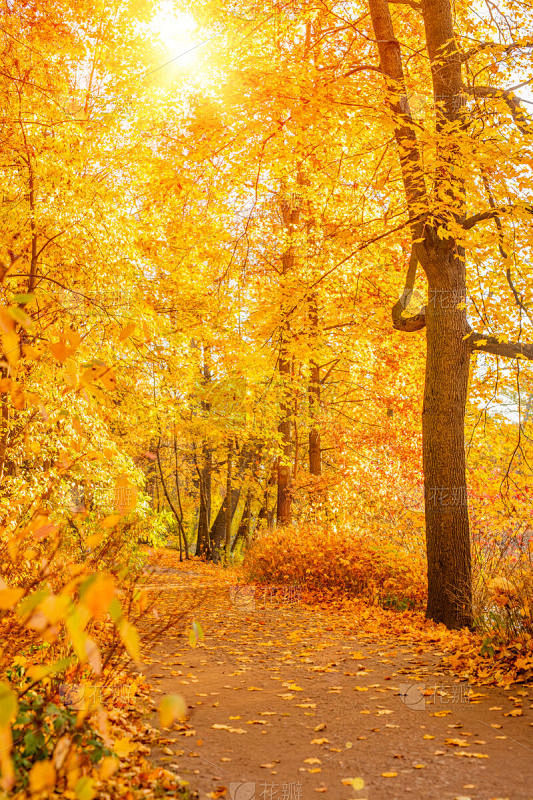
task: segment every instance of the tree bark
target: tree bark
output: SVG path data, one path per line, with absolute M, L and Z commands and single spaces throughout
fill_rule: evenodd
M 211 451 L 208 444 L 204 443 L 202 454 L 202 465 L 199 471 L 200 509 L 199 513 L 197 539 L 195 555 L 204 558 L 211 558 L 211 545 L 209 532 L 210 528 L 211 486 L 211 480 L 212 462 Z
M 278 525 L 284 525 L 289 523 L 291 519 L 291 451 L 292 447 L 291 436 L 291 407 L 290 394 L 291 360 L 289 350 L 290 328 L 288 315 L 285 306 L 286 298 L 282 301 L 281 315 L 279 352 L 277 365 L 281 391 L 280 418 L 278 429 L 281 441 L 281 452 L 277 462 L 277 499 L 276 520 Z M 300 208 L 301 198 L 292 195 L 289 199 L 282 198 L 280 209 L 284 226 L 290 239 L 296 231 L 300 218 Z M 294 249 L 291 242 L 286 251 L 282 254 L 281 263 L 282 280 L 281 285 L 285 291 L 285 276 L 289 275 L 294 266 L 295 260 Z M 297 185 L 303 185 L 299 175 Z
M 202 449 L 202 468 L 198 470 L 200 497 L 200 508 L 198 522 L 198 529 L 195 555 L 204 558 L 210 558 L 212 554 L 210 538 L 211 495 L 212 473 L 212 453 L 208 442 L 204 441 Z M 202 371 L 203 381 L 206 385 L 211 380 L 210 359 L 210 348 L 206 345 L 203 350 L 203 364 Z M 210 413 L 210 403 L 202 400 L 202 408 L 206 416 Z
M 454 629 L 472 625 L 471 561 L 464 446 L 464 420 L 467 395 L 471 346 L 466 338 L 469 332 L 465 309 L 456 308 L 466 297 L 465 253 L 447 232 L 448 220 L 463 221 L 465 216 L 464 184 L 453 171 L 458 156 L 451 131 L 461 128 L 462 108 L 461 60 L 455 41 L 450 0 L 421 0 L 437 117 L 438 153 L 434 192 L 436 197 L 446 197 L 441 209 L 432 210 L 434 221 L 429 222 L 429 206 L 418 139 L 407 99 L 400 46 L 395 36 L 387 0 L 369 0 L 371 16 L 380 57 L 380 66 L 386 78 L 389 91 L 389 106 L 396 120 L 395 132 L 413 241 L 411 257 L 404 294 L 407 302 L 414 284 L 417 263 L 421 264 L 427 276 L 429 297 L 427 309 L 400 325 L 398 303 L 393 311 L 394 325 L 408 331 L 426 328 L 427 354 L 422 422 L 428 589 L 427 617 Z
M 322 471 L 321 458 L 321 435 L 317 420 L 320 408 L 320 367 L 316 355 L 312 355 L 310 362 L 310 370 L 308 390 L 309 406 L 311 425 L 309 432 L 309 468 L 311 475 L 320 476 Z M 316 339 L 318 328 L 318 311 L 316 294 L 313 294 L 309 301 L 309 311 L 310 331 L 312 339 Z
M 422 423 L 428 589 L 427 616 L 452 628 L 470 626 L 472 621 L 470 537 L 467 498 L 464 427 L 470 360 L 470 347 L 464 338 L 468 327 L 465 310 L 448 307 L 460 303 L 459 298 L 465 296 L 465 280 L 464 261 L 449 253 L 447 262 L 456 261 L 454 285 L 441 286 L 429 285 L 429 300 L 426 312 L 426 329 L 427 353 Z M 448 265 L 443 253 L 439 264 L 444 274 Z
M 284 395 L 281 405 L 281 420 L 278 427 L 278 431 L 281 437 L 282 447 L 282 452 L 278 459 L 277 466 L 277 525 L 289 524 L 291 517 L 291 471 L 290 467 L 291 443 L 290 405 L 287 397 L 290 374 L 290 362 L 285 353 L 280 353 L 278 364 L 278 370 L 282 383 L 282 391 Z
M 225 500 L 225 549 L 224 556 L 225 564 L 228 564 L 230 556 L 231 538 L 231 526 L 233 515 L 235 509 L 232 509 L 232 468 L 233 444 L 231 440 L 228 444 L 227 457 L 226 497 Z
M 181 534 L 180 539 L 180 561 L 181 559 L 181 536 L 183 536 L 184 549 L 185 553 L 185 559 L 189 560 L 188 542 L 183 522 L 184 517 L 181 499 L 181 492 L 179 479 L 178 462 L 177 437 L 175 425 L 174 427 L 173 438 L 174 447 L 175 475 L 176 494 L 180 515 L 178 522 Z
M 178 525 L 179 548 L 180 552 L 180 563 L 183 559 L 182 544 L 181 534 L 182 536 L 182 521 L 179 514 L 172 501 L 167 486 L 162 467 L 160 456 L 160 445 L 161 441 L 159 438 L 156 448 L 156 455 L 163 491 L 168 504 L 175 518 Z
M 251 504 L 252 494 L 250 490 L 248 490 L 246 497 L 243 513 L 238 530 L 233 540 L 231 547 L 231 552 L 234 552 L 238 543 L 242 540 L 245 546 L 248 544 L 250 536 L 251 518 Z

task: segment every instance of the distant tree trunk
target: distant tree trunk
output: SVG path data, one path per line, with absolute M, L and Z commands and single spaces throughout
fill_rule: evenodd
M 211 556 L 213 560 L 218 563 L 225 549 L 226 534 L 227 514 L 231 513 L 232 520 L 239 502 L 240 492 L 239 488 L 231 487 L 230 503 L 227 502 L 227 495 L 226 493 L 216 516 L 210 531 L 211 547 Z
M 225 549 L 224 556 L 225 564 L 229 563 L 231 540 L 231 526 L 234 510 L 232 507 L 232 467 L 233 445 L 232 441 L 230 440 L 227 451 L 227 465 L 226 486 L 225 509 Z
M 244 507 L 243 513 L 238 530 L 233 540 L 231 547 L 231 552 L 234 552 L 239 542 L 242 540 L 245 546 L 249 542 L 251 522 L 251 504 L 252 494 L 250 490 L 248 490 Z
M 291 413 L 290 390 L 291 366 L 290 354 L 288 348 L 290 333 L 289 321 L 284 308 L 282 308 L 281 319 L 279 352 L 277 365 L 281 391 L 280 418 L 278 429 L 281 440 L 281 452 L 277 462 L 277 525 L 287 525 L 291 519 L 291 471 L 290 467 L 292 442 L 291 441 Z M 300 213 L 300 199 L 292 197 L 281 202 L 281 209 L 284 226 L 289 236 L 293 234 L 299 221 Z M 295 259 L 292 245 L 282 254 L 282 277 L 287 276 L 293 268 Z
M 320 408 L 320 367 L 318 362 L 317 355 L 312 355 L 310 362 L 310 372 L 308 390 L 309 408 L 311 421 L 311 425 L 309 433 L 309 469 L 312 475 L 320 476 L 322 471 L 321 458 L 321 435 L 317 420 Z M 309 298 L 309 310 L 310 332 L 312 340 L 316 340 L 318 332 L 318 310 L 316 292 Z
M 215 562 L 219 561 L 222 555 L 222 550 L 225 554 L 226 550 L 228 528 L 228 517 L 229 519 L 229 529 L 231 532 L 231 524 L 238 506 L 242 488 L 242 482 L 236 486 L 233 480 L 232 464 L 230 463 L 230 472 L 227 480 L 225 497 L 222 504 L 219 509 L 211 530 L 212 557 Z M 237 463 L 236 474 L 242 477 L 248 470 L 253 459 L 254 451 L 254 447 L 253 443 L 249 443 L 242 448 Z M 231 500 L 228 504 L 228 496 Z
M 183 522 L 183 510 L 181 500 L 181 493 L 179 479 L 178 464 L 177 441 L 176 428 L 174 427 L 173 437 L 174 445 L 175 471 L 175 475 L 176 493 L 180 515 L 178 522 L 183 540 L 186 560 L 189 560 L 189 554 L 187 537 Z M 180 539 L 180 557 L 181 555 L 181 537 Z
M 281 408 L 282 414 L 282 419 L 278 427 L 282 442 L 282 453 L 278 459 L 277 468 L 277 521 L 278 525 L 283 525 L 289 523 L 291 519 L 291 471 L 290 466 L 291 444 L 291 434 L 290 411 L 287 401 L 283 401 Z M 279 373 L 284 377 L 290 374 L 288 361 L 279 364 Z
M 178 527 L 179 546 L 180 556 L 180 563 L 183 559 L 182 542 L 182 521 L 177 510 L 172 501 L 168 491 L 162 467 L 160 456 L 160 440 L 159 438 L 156 448 L 156 455 L 163 491 L 168 504 L 176 520 Z
M 211 451 L 208 445 L 204 443 L 202 454 L 202 463 L 201 467 L 198 471 L 199 479 L 200 503 L 196 549 L 195 554 L 200 557 L 206 558 L 210 558 L 212 554 L 210 538 L 210 520 L 212 472 L 212 460 Z
M 199 478 L 200 504 L 196 550 L 196 555 L 206 559 L 212 557 L 212 549 L 210 539 L 211 496 L 212 486 L 212 453 L 208 442 L 204 441 L 202 452 L 202 464 L 201 469 L 197 469 Z M 206 345 L 203 350 L 203 364 L 202 373 L 204 385 L 211 381 L 210 358 L 210 348 Z M 210 411 L 210 403 L 202 400 L 202 409 L 207 416 Z

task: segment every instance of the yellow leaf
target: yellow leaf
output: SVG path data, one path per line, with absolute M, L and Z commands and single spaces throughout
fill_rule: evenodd
M 398 773 L 396 772 L 385 772 L 381 773 L 382 777 L 388 778 L 392 778 L 397 776 Z
M 136 744 L 132 742 L 126 737 L 120 739 L 115 741 L 112 748 L 115 754 L 120 757 L 126 757 L 136 750 L 137 746 Z
M 94 787 L 94 780 L 86 776 L 82 776 L 77 782 L 75 786 L 75 793 L 78 800 L 92 800 L 96 795 L 96 791 Z
M 8 684 L 4 682 L 0 682 L 0 728 L 8 727 L 15 718 L 18 710 L 18 700 L 16 694 L 13 692 Z
M 159 706 L 159 716 L 162 727 L 170 727 L 175 720 L 182 721 L 186 718 L 187 709 L 185 699 L 180 695 L 173 694 L 163 697 Z
M 105 535 L 105 532 L 99 532 L 88 536 L 86 540 L 86 544 L 89 549 L 93 549 L 99 545 L 102 541 Z
M 138 663 L 140 660 L 140 641 L 138 633 L 134 626 L 126 620 L 122 620 L 119 626 L 119 634 L 126 650 L 132 659 Z
M 13 763 L 10 755 L 13 743 L 12 738 L 11 728 L 9 725 L 4 727 L 0 726 L 0 772 L 1 776 L 0 787 L 8 791 L 13 787 L 15 780 L 15 775 Z M 1 707 L 1 698 L 0 705 Z
M 119 766 L 119 763 L 116 757 L 111 756 L 107 756 L 102 759 L 100 764 L 99 775 L 101 779 L 105 781 L 111 777 L 115 773 Z
M 58 361 L 61 363 L 65 362 L 69 353 L 69 351 L 65 340 L 62 338 L 56 342 L 52 342 L 48 344 L 48 349 L 56 359 Z
M 122 341 L 128 338 L 134 332 L 136 327 L 135 323 L 130 323 L 124 327 L 120 332 L 119 337 L 119 341 Z
M 2 343 L 2 348 L 8 362 L 12 368 L 15 368 L 19 359 L 19 352 L 20 344 L 18 334 L 14 332 L 3 333 L 1 337 Z
M 104 518 L 100 523 L 101 527 L 106 529 L 111 528 L 115 526 L 119 523 L 121 518 L 119 514 L 113 514 Z
M 59 770 L 63 764 L 68 754 L 71 747 L 72 741 L 71 736 L 65 735 L 59 738 L 55 746 L 53 756 L 54 767 Z
M 30 790 L 32 794 L 37 794 L 47 790 L 51 790 L 54 788 L 56 779 L 56 771 L 52 762 L 48 760 L 37 761 L 32 767 L 29 776 Z
M 516 708 L 504 714 L 504 716 L 509 717 L 515 717 L 522 716 L 523 712 L 521 708 Z
M 20 588 L 6 588 L 4 589 L 0 589 L 0 609 L 5 610 L 13 608 L 20 599 L 24 593 L 24 590 Z
M 15 323 L 13 318 L 6 307 L 0 307 L 0 333 L 8 333 L 14 330 Z
M 351 787 L 355 791 L 359 791 L 363 789 L 365 785 L 365 781 L 360 777 L 354 778 L 345 778 L 341 780 L 342 784 Z
M 115 593 L 115 579 L 111 574 L 105 573 L 98 573 L 90 583 L 82 596 L 82 601 L 87 607 L 94 618 L 98 619 L 104 616 L 108 610 Z
M 66 617 L 70 606 L 71 601 L 70 597 L 63 595 L 50 595 L 39 605 L 39 609 L 53 625 Z

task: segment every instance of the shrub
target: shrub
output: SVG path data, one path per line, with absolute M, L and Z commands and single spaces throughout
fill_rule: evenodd
M 382 541 L 347 530 L 339 531 L 317 525 L 310 524 L 305 526 L 292 526 L 269 531 L 256 540 L 246 556 L 244 566 L 249 578 L 255 581 L 297 585 L 313 592 L 362 597 L 370 602 L 401 609 L 418 607 L 423 604 L 426 593 L 425 566 L 422 553 L 410 553 L 395 543 Z

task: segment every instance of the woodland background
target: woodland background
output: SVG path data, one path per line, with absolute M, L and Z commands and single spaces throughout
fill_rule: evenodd
M 437 500 L 443 514 L 468 504 L 472 553 L 472 613 L 468 618 L 429 614 L 453 628 L 465 621 L 479 632 L 482 659 L 500 655 L 513 677 L 531 673 L 532 596 L 531 539 L 533 398 L 532 347 L 533 300 L 531 194 L 533 124 L 528 115 L 532 54 L 531 7 L 523 2 L 454 3 L 454 47 L 427 58 L 427 16 L 447 3 L 287 3 L 197 2 L 192 9 L 128 0 L 120 3 L 4 0 L 1 12 L 1 377 L 0 480 L 1 768 L 4 789 L 40 792 L 70 763 L 69 789 L 82 798 L 94 796 L 86 754 L 93 748 L 102 781 L 116 769 L 116 752 L 92 733 L 89 708 L 78 719 L 79 751 L 64 742 L 76 720 L 57 710 L 58 681 L 123 669 L 128 656 L 139 661 L 140 635 L 134 624 L 147 608 L 139 582 L 148 547 L 177 547 L 181 558 L 199 557 L 225 565 L 244 563 L 249 579 L 302 586 L 320 594 L 356 594 L 392 610 L 423 609 L 427 598 L 422 421 L 426 342 L 417 320 L 432 308 L 463 312 L 479 335 L 472 347 L 465 421 L 466 484 L 426 485 L 426 504 Z M 426 181 L 425 218 L 439 246 L 450 241 L 466 261 L 466 290 L 429 288 L 423 269 L 410 281 L 420 213 L 405 201 L 415 170 Z M 401 46 L 403 85 L 387 72 L 387 41 L 375 36 L 384 6 Z M 455 58 L 464 83 L 452 97 L 436 95 L 434 71 Z

